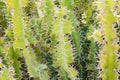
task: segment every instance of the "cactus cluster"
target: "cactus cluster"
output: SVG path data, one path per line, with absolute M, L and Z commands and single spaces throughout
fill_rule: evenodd
M 0 0 L 0 80 L 119 80 L 120 78 L 120 0 Z

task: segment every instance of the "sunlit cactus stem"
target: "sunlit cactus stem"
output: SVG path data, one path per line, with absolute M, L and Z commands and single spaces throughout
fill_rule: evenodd
M 100 53 L 100 59 L 99 63 L 102 70 L 100 73 L 100 77 L 104 80 L 117 80 L 117 73 L 116 71 L 118 67 L 117 54 L 116 54 L 119 47 L 117 44 L 117 40 L 118 38 L 114 29 L 113 30 L 113 25 L 116 21 L 117 23 L 117 20 L 112 10 L 113 10 L 113 6 L 114 7 L 116 2 L 113 0 L 99 0 L 96 2 L 98 10 L 100 10 L 100 12 L 97 19 L 98 19 L 98 20 L 100 24 L 102 29 L 98 31 L 102 31 L 101 34 L 102 37 L 103 35 L 103 41 L 101 42 L 102 41 L 98 41 L 102 43 L 101 44 L 103 44 L 102 49 L 100 51 L 101 55 Z M 95 34 L 95 35 L 100 32 L 96 31 Z M 100 36 L 95 36 L 96 38 Z M 97 39 L 99 40 L 101 39 Z

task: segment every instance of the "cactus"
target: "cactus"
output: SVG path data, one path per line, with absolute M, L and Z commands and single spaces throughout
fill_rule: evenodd
M 113 25 L 117 20 L 113 13 L 112 9 L 115 5 L 116 2 L 113 0 L 108 0 L 102 1 L 104 0 L 100 1 L 99 0 L 96 2 L 98 10 L 101 9 L 101 10 L 98 17 L 99 24 L 102 29 L 97 31 L 95 31 L 94 36 L 100 43 L 101 45 L 102 43 L 102 49 L 99 50 L 101 50 L 100 53 L 100 57 L 99 55 L 100 60 L 99 63 L 102 70 L 101 72 L 100 70 L 100 78 L 102 78 L 104 80 L 117 80 L 117 74 L 115 69 L 119 68 L 118 67 L 118 65 L 117 54 L 116 54 L 119 47 L 118 46 L 116 43 L 116 41 L 118 38 L 115 31 L 114 32 Z M 101 36 L 103 36 L 103 40 L 101 41 L 99 41 Z M 99 36 L 97 35 L 98 33 L 99 35 Z M 110 64 L 115 64 L 113 65 Z M 102 32 L 99 32 L 100 31 Z
M 75 80 L 77 79 L 76 75 L 77 77 L 77 71 L 71 66 L 70 65 L 74 60 L 73 54 L 72 47 L 70 43 L 66 37 L 64 36 L 67 34 L 71 34 L 72 30 L 72 25 L 69 20 L 62 18 L 68 13 L 69 9 L 68 11 L 66 7 L 63 6 L 65 5 L 59 5 L 63 8 L 60 8 L 56 7 L 55 14 L 56 20 L 55 18 L 53 22 L 54 24 L 52 31 L 52 35 L 55 35 L 57 38 L 58 43 L 55 45 L 57 46 L 54 51 L 55 51 L 53 55 L 54 61 L 54 66 L 55 66 L 59 67 L 67 72 L 68 76 L 71 80 Z M 61 77 L 63 75 L 62 73 Z M 61 1 L 60 3 L 62 3 Z
M 93 15 L 94 9 L 93 11 L 94 7 L 92 7 L 92 2 L 94 1 L 90 0 L 86 2 L 85 0 L 75 0 L 75 1 L 74 5 L 77 19 L 79 22 L 79 24 L 75 26 L 77 27 L 73 28 L 75 29 L 72 34 L 73 44 L 74 44 L 73 46 L 75 50 L 76 55 L 75 56 L 75 62 L 74 64 L 77 70 L 79 70 L 79 77 L 81 80 L 92 79 L 96 80 L 97 78 L 97 68 L 96 70 L 97 65 L 96 67 L 97 64 L 95 56 L 96 56 L 95 54 L 97 49 L 96 46 L 97 48 L 96 42 L 95 44 L 93 40 L 89 40 L 87 37 L 90 33 L 91 28 L 92 30 L 91 25 L 93 24 L 94 18 L 94 13 Z
M 22 57 L 23 60 L 25 57 L 25 61 L 24 65 L 25 63 L 27 67 L 24 67 L 28 69 L 28 73 L 31 74 L 26 77 L 31 78 L 29 77 L 40 78 L 38 79 L 42 80 L 45 75 L 46 79 L 47 80 L 48 80 L 48 77 L 46 72 L 44 72 L 44 68 L 45 70 L 46 68 L 46 66 L 42 64 L 36 65 L 39 63 L 36 60 L 34 53 L 34 52 L 30 47 L 29 49 L 29 44 L 30 40 L 26 40 L 28 39 L 24 37 L 26 36 L 29 37 L 29 36 L 33 37 L 30 35 L 25 34 L 29 32 L 26 32 L 26 28 L 25 23 L 23 16 L 24 15 L 22 10 L 20 9 L 25 6 L 26 3 L 27 5 L 27 0 L 25 1 L 14 0 L 12 3 L 10 0 L 8 0 L 8 10 L 11 11 L 12 20 L 13 24 L 13 38 L 14 36 L 13 45 L 13 49 L 16 50 L 18 50 L 19 52 L 20 53 L 12 52 L 8 53 L 8 57 L 9 55 L 13 55 L 12 56 L 13 61 L 15 59 L 15 63 L 13 63 L 13 66 L 16 62 L 16 61 L 22 66 L 18 61 L 19 57 L 23 55 L 23 59 Z M 20 66 L 15 66 L 15 70 L 16 68 L 15 72 L 20 71 Z M 13 53 L 14 55 L 16 54 L 16 56 L 14 59 Z M 42 75 L 38 75 L 41 73 L 43 73 Z M 22 78 L 18 77 L 16 78 L 20 79 Z M 17 72 L 16 75 L 19 75 L 20 76 Z M 23 76 L 23 80 L 24 78 L 26 76 Z M 24 74 L 24 71 L 21 73 Z M 39 71 L 42 70 L 43 70 L 43 71 Z M 10 49 L 11 51 L 11 48 Z

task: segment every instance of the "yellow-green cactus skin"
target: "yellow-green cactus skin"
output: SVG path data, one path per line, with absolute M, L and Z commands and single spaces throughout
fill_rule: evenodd
M 102 70 L 101 72 L 100 70 L 100 78 L 102 78 L 104 80 L 117 80 L 117 72 L 116 72 L 119 65 L 117 58 L 117 54 L 116 54 L 119 48 L 119 47 L 116 42 L 117 42 L 118 37 L 117 36 L 115 30 L 113 28 L 114 26 L 113 25 L 116 21 L 117 23 L 117 19 L 113 12 L 113 9 L 116 4 L 117 3 L 113 0 L 98 0 L 97 2 L 96 0 L 97 8 L 99 11 L 97 19 L 98 19 L 100 27 L 101 27 L 101 30 L 97 29 L 99 30 L 95 32 L 94 35 L 98 40 L 100 43 L 101 45 L 102 43 L 102 49 L 100 51 L 99 60 L 100 58 L 99 64 Z M 100 39 L 101 36 L 103 40 Z M 99 32 L 100 31 L 102 32 Z
M 32 35 L 29 35 L 29 32 L 26 32 L 27 26 L 26 28 L 26 24 L 25 17 L 22 16 L 26 16 L 22 13 L 24 13 L 22 8 L 26 6 L 28 1 L 26 0 L 8 0 L 7 3 L 8 10 L 10 11 L 12 18 L 12 22 L 11 22 L 13 29 L 13 36 L 14 38 L 12 46 L 13 46 L 14 50 L 18 50 L 18 53 L 11 52 L 8 54 L 13 53 L 15 53 L 11 55 L 18 54 L 16 55 L 20 54 L 19 55 L 17 58 L 16 56 L 16 60 L 18 60 L 20 56 L 21 57 L 23 54 L 23 58 L 20 59 L 24 59 L 25 57 L 25 62 L 20 63 L 23 64 L 23 63 L 26 64 L 28 71 L 29 74 L 25 73 L 27 74 L 29 78 L 34 77 L 36 79 L 43 80 L 43 77 L 45 80 L 49 80 L 47 79 L 49 78 L 46 72 L 44 74 L 44 71 L 38 72 L 42 69 L 45 69 L 46 67 L 47 66 L 42 64 L 36 65 L 39 63 L 36 60 L 36 58 L 34 52 L 29 46 L 30 42 L 29 44 L 29 40 L 26 39 L 29 39 L 25 37 L 27 36 L 28 37 L 32 37 Z M 20 65 L 23 67 L 26 65 Z M 40 76 L 39 73 L 42 73 Z M 12 57 L 13 59 L 15 58 L 13 57 Z M 24 74 L 24 73 L 25 72 L 21 73 Z M 35 40 L 34 38 L 33 40 Z M 44 78 L 45 76 L 46 78 Z M 34 42 L 33 43 L 34 45 Z
M 70 65 L 74 60 L 72 46 L 70 43 L 71 42 L 67 40 L 69 39 L 64 35 L 69 34 L 73 33 L 72 32 L 73 27 L 71 22 L 70 21 L 70 20 L 64 18 L 64 16 L 65 16 L 70 13 L 72 13 L 67 9 L 70 9 L 64 6 L 65 5 L 64 1 L 61 1 L 60 4 L 61 8 L 57 7 L 55 7 L 54 17 L 55 15 L 56 19 L 53 20 L 53 23 L 54 25 L 52 29 L 52 35 L 55 35 L 57 38 L 58 44 L 56 46 L 56 50 L 53 50 L 56 52 L 53 54 L 54 60 L 54 66 L 60 67 L 62 69 L 67 72 L 68 76 L 71 80 L 76 80 L 77 78 L 77 71 L 71 66 Z M 63 75 L 62 73 L 61 75 Z

